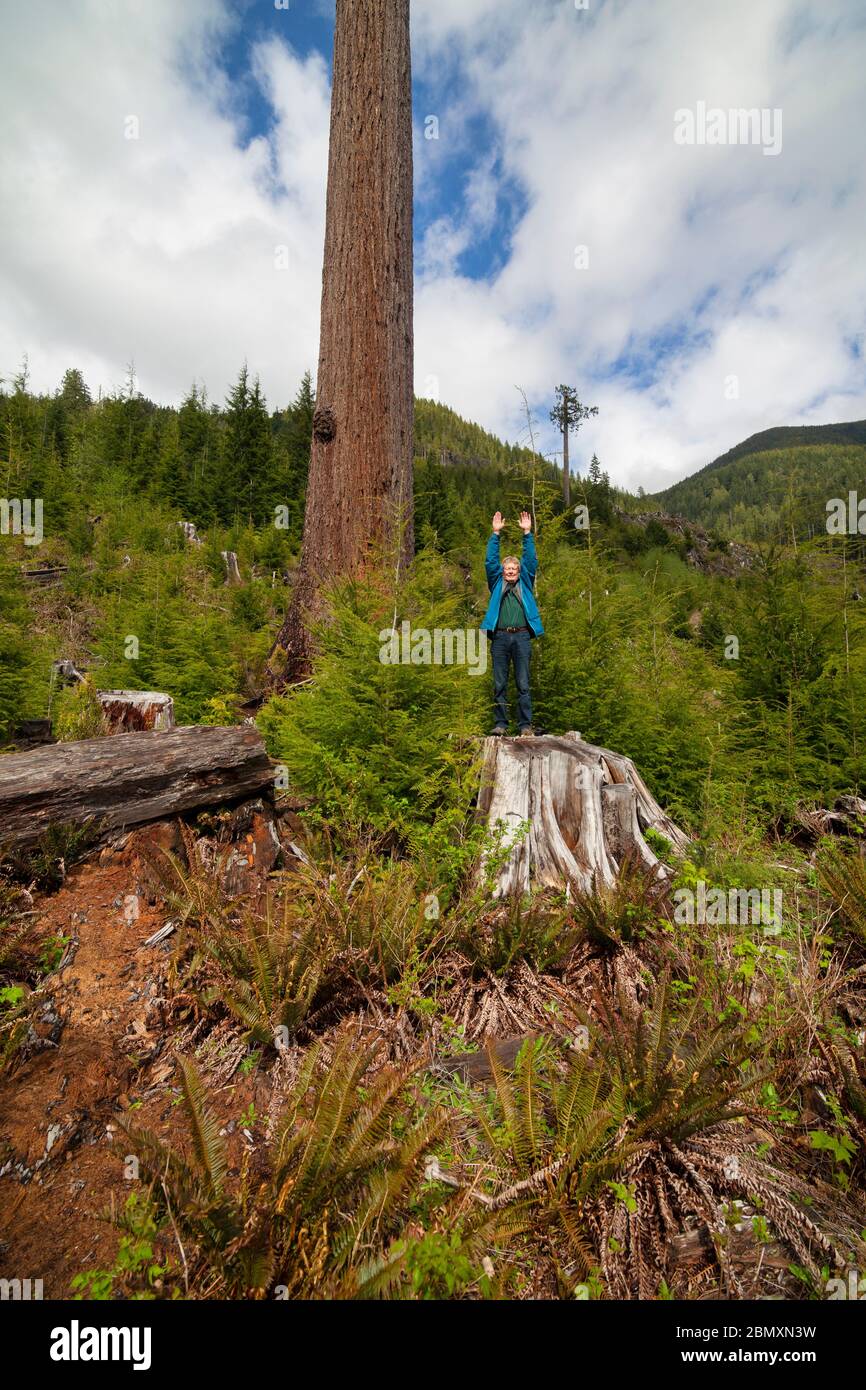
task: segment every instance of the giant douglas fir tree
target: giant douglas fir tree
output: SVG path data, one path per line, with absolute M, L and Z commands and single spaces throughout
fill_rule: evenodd
M 270 655 L 269 674 L 277 685 L 308 670 L 310 656 L 309 620 L 321 610 L 321 587 L 332 577 L 360 572 L 375 549 L 396 543 L 404 563 L 412 556 L 413 364 L 412 129 L 409 0 L 337 0 L 336 11 L 319 362 L 301 557 L 290 607 Z

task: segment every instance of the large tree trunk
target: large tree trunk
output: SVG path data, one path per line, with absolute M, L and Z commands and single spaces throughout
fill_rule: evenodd
M 309 618 L 320 611 L 320 588 L 326 580 L 360 571 L 372 548 L 395 543 L 403 564 L 412 556 L 413 369 L 412 141 L 409 0 L 337 0 L 319 361 L 302 553 L 290 607 L 271 654 L 270 676 L 278 685 L 307 671 L 310 657 Z
M 576 732 L 563 735 L 514 739 L 491 737 L 485 740 L 478 812 L 492 831 L 501 827 L 506 858 L 493 875 L 493 897 L 526 892 L 534 885 L 589 891 L 612 885 L 628 857 L 660 876 L 669 872 L 644 839 L 643 831 L 651 827 L 667 838 L 677 852 L 685 850 L 689 838 L 663 812 L 629 758 L 584 742 Z M 482 882 L 491 870 L 484 860 L 478 867 Z
M 125 734 L 121 736 L 57 744 L 0 758 L 0 845 L 19 847 L 33 844 L 48 825 L 60 823 L 80 824 L 92 818 L 99 831 L 143 823 L 207 805 L 217 805 L 273 787 L 273 771 L 258 730 L 251 726 L 225 728 L 201 726 Z

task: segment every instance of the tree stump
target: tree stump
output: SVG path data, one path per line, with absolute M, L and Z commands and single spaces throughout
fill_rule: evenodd
M 163 692 L 116 690 L 98 690 L 96 694 L 107 720 L 109 732 L 113 734 L 149 730 L 168 730 L 175 727 L 173 698 Z
M 174 704 L 172 697 L 162 692 L 127 690 L 96 690 L 95 694 L 105 716 L 107 732 L 111 734 L 151 730 L 167 730 L 175 727 Z M 51 676 L 61 684 L 81 684 L 87 679 L 69 658 L 53 662 Z
M 226 571 L 226 584 L 230 586 L 240 586 L 243 582 L 239 567 L 238 558 L 236 552 L 230 551 L 221 551 L 221 555 Z
M 180 521 L 176 524 L 183 530 L 185 538 L 188 544 L 195 546 L 202 546 L 203 542 L 198 535 L 194 524 L 186 521 Z
M 577 732 L 562 735 L 524 738 L 485 738 L 478 813 L 491 830 L 500 829 L 503 858 L 494 871 L 494 898 L 527 892 L 532 886 L 563 887 L 576 891 L 592 891 L 613 885 L 626 859 L 630 857 L 661 878 L 670 873 L 646 841 L 643 832 L 650 827 L 666 837 L 676 851 L 683 852 L 690 841 L 656 802 L 630 758 L 583 741 Z M 489 853 L 478 866 L 479 882 L 490 873 Z

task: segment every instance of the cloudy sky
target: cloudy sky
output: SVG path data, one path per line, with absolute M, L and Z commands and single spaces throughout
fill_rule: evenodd
M 518 385 L 527 391 L 546 451 L 558 446 L 547 416 L 555 383 L 567 381 L 600 410 L 571 447 L 578 468 L 595 450 L 615 482 L 652 491 L 686 475 L 758 428 L 866 418 L 866 4 L 851 0 L 412 0 L 416 179 L 416 388 L 512 440 L 523 428 Z M 117 388 L 133 360 L 140 390 L 157 401 L 177 402 L 195 378 L 219 401 L 246 358 L 274 408 L 291 400 L 304 369 L 317 365 L 333 0 L 275 0 L 0 0 L 3 219 L 0 228 L 0 376 L 10 377 L 26 352 L 35 389 L 54 389 L 67 365 L 80 366 L 93 390 Z M 701 113 L 763 109 L 766 135 L 753 141 L 701 143 Z

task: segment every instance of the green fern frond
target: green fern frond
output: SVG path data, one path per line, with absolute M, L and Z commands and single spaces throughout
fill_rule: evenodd
M 181 1086 L 190 1126 L 194 1152 L 209 1193 L 215 1196 L 221 1195 L 228 1168 L 224 1143 L 219 1133 L 218 1122 L 207 1106 L 204 1090 L 200 1076 L 193 1063 L 188 1058 L 178 1057 L 178 1063 L 181 1075 Z

